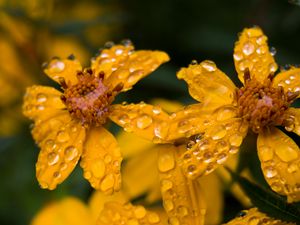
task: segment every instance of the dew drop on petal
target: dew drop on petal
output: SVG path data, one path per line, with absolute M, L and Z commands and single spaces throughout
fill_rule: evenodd
M 108 174 L 102 181 L 100 187 L 100 188 L 102 191 L 106 191 L 110 189 L 114 186 L 114 179 L 113 174 Z
M 220 153 L 217 157 L 217 162 L 218 164 L 222 164 L 223 163 L 227 160 L 228 156 L 226 153 Z
M 188 215 L 188 209 L 184 206 L 179 206 L 177 209 L 178 214 L 182 217 L 184 217 Z
M 272 159 L 274 154 L 272 149 L 269 147 L 265 146 L 261 146 L 260 148 L 259 146 L 259 154 L 262 161 L 264 162 L 268 161 Z
M 216 126 L 211 133 L 211 136 L 213 140 L 217 140 L 223 138 L 226 134 L 227 132 L 224 126 L 222 125 L 218 125 L 220 126 Z
M 61 61 L 56 61 L 52 63 L 49 65 L 50 72 L 51 71 L 53 73 L 58 73 L 63 71 L 65 67 L 65 64 Z
M 151 224 L 158 223 L 160 220 L 159 216 L 155 213 L 149 213 L 148 218 L 148 220 Z
M 180 224 L 179 220 L 175 217 L 170 217 L 168 221 L 170 225 L 180 225 Z
M 69 141 L 70 137 L 68 133 L 64 131 L 59 131 L 57 134 L 57 140 L 60 142 L 65 142 Z
M 254 44 L 250 42 L 246 42 L 243 47 L 243 53 L 248 56 L 249 55 L 250 55 L 254 52 L 255 48 Z
M 297 149 L 293 149 L 295 148 L 289 146 L 285 147 L 278 146 L 275 150 L 276 154 L 281 160 L 285 162 L 289 162 L 298 158 L 298 153 Z
M 243 136 L 242 136 L 239 134 L 233 134 L 231 137 L 230 135 L 229 142 L 231 146 L 239 147 L 241 144 L 243 140 Z
M 94 161 L 91 167 L 91 171 L 96 178 L 102 178 L 104 176 L 105 172 L 105 164 L 103 160 L 102 159 L 98 159 Z
M 235 52 L 237 53 L 233 53 L 235 54 L 233 55 L 235 60 L 238 61 L 242 60 L 243 56 L 240 52 Z
M 270 49 L 270 53 L 272 56 L 276 55 L 276 51 L 277 52 L 275 47 L 271 47 Z
M 53 152 L 52 152 L 50 153 L 49 153 L 47 157 L 48 163 L 48 165 L 52 165 L 56 164 L 59 160 L 59 155 L 57 153 Z
M 276 169 L 275 168 L 271 166 L 268 166 L 264 168 L 264 171 L 267 178 L 271 178 L 277 175 L 278 174 Z
M 167 179 L 163 179 L 161 182 L 161 191 L 164 192 L 169 190 L 173 187 L 173 183 L 172 181 Z
M 174 156 L 170 154 L 162 154 L 158 159 L 158 167 L 161 172 L 166 172 L 174 168 L 175 164 Z
M 51 151 L 56 147 L 56 145 L 53 139 L 47 139 L 45 142 L 45 147 L 46 151 L 50 152 Z
M 137 206 L 134 210 L 134 214 L 136 218 L 141 219 L 145 217 L 146 215 L 146 211 L 144 207 L 142 206 Z
M 40 103 L 42 103 L 46 101 L 47 100 L 47 96 L 46 95 L 42 93 L 38 93 L 36 97 L 36 101 Z
M 138 128 L 143 129 L 147 128 L 148 127 L 152 124 L 152 120 L 153 121 L 151 117 L 145 114 L 146 115 L 143 115 L 138 118 L 137 117 L 137 121 L 136 124 Z
M 174 209 L 174 205 L 173 201 L 168 199 L 169 200 L 165 200 L 163 203 L 164 207 L 166 210 L 167 211 L 172 211 Z
M 206 60 L 207 61 L 202 62 L 200 65 L 206 70 L 210 72 L 216 71 L 217 68 L 214 62 Z
M 287 169 L 288 173 L 294 173 L 298 171 L 299 169 L 298 165 L 294 163 L 293 163 L 289 165 Z
M 64 151 L 66 161 L 70 161 L 74 159 L 78 154 L 78 152 L 77 148 L 76 148 L 73 146 L 68 146 L 67 148 L 66 146 L 65 153 Z

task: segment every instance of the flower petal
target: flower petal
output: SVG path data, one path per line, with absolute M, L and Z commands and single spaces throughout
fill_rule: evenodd
M 60 79 L 63 77 L 67 84 L 69 83 L 74 84 L 78 83 L 77 82 L 77 71 L 81 71 L 82 67 L 79 61 L 75 59 L 59 59 L 55 58 L 50 61 L 44 71 L 50 78 L 59 83 L 60 83 Z
M 85 137 L 85 129 L 81 125 L 81 124 L 75 121 L 71 121 L 67 123 L 63 123 L 59 126 L 55 127 L 56 129 L 51 130 L 47 136 L 39 143 L 41 150 L 39 154 L 37 163 L 36 164 L 36 175 L 39 182 L 42 188 L 46 188 L 52 190 L 56 188 L 56 186 L 64 181 L 72 171 L 76 165 L 81 155 L 82 151 L 82 147 Z
M 33 219 L 30 224 L 33 225 L 82 225 L 93 224 L 93 221 L 90 215 L 90 211 L 84 203 L 77 199 L 73 197 L 66 197 L 59 201 L 53 202 L 49 204 L 40 211 L 38 213 Z
M 268 76 L 276 71 L 278 67 L 273 57 L 271 52 L 269 50 L 267 42 L 267 37 L 263 33 L 261 29 L 257 27 L 252 28 L 248 28 L 244 29 L 242 33 L 240 34 L 239 39 L 235 44 L 234 53 L 234 61 L 236 70 L 239 78 L 242 83 L 244 83 L 244 73 L 247 68 L 249 69 L 251 77 L 255 77 L 258 81 L 263 82 Z
M 157 213 L 148 211 L 142 206 L 134 206 L 129 203 L 125 204 L 123 204 L 116 202 L 110 202 L 105 205 L 105 206 L 103 211 L 102 211 L 96 224 L 99 225 L 118 225 L 122 224 L 131 225 L 138 225 L 136 224 L 143 225 L 164 225 L 161 221 L 161 219 Z
M 169 56 L 165 53 L 160 51 L 148 51 L 145 50 L 141 51 L 136 51 L 129 55 L 116 65 L 116 69 L 104 82 L 107 86 L 111 85 L 114 87 L 121 83 L 124 85 L 122 91 L 126 91 L 132 88 L 132 86 L 136 83 L 141 79 L 149 74 L 159 67 L 161 64 L 166 62 L 169 60 Z
M 113 135 L 103 127 L 92 127 L 88 132 L 80 165 L 84 171 L 84 176 L 90 183 L 93 188 L 98 189 L 108 194 L 110 194 L 120 189 L 121 182 L 120 167 L 122 159 L 118 145 Z
M 169 115 L 166 113 L 159 107 L 154 106 L 143 103 L 135 104 L 124 105 L 116 104 L 111 106 L 111 113 L 109 114 L 109 118 L 120 126 L 124 128 L 125 131 L 129 132 L 133 132 L 139 136 L 145 138 L 149 140 L 155 139 L 154 141 L 160 142 L 161 139 L 164 140 L 168 133 L 168 129 Z
M 277 128 L 273 127 L 259 134 L 257 144 L 258 155 L 261 162 L 261 167 L 264 174 L 266 180 L 270 186 L 272 190 L 282 195 L 286 195 L 288 199 L 288 202 L 295 202 L 300 200 L 300 167 L 299 169 L 300 161 L 300 151 L 297 145 L 292 139 Z
M 237 217 L 224 225 L 240 225 L 259 224 L 278 225 L 295 225 L 297 224 L 285 222 L 275 219 L 268 217 L 266 214 L 259 212 L 257 208 L 252 208 L 250 209 L 241 211 Z
M 193 179 L 199 176 L 208 174 L 215 170 L 218 166 L 222 164 L 226 161 L 230 154 L 236 154 L 242 142 L 247 133 L 248 125 L 241 121 L 243 120 L 238 118 L 233 118 L 222 121 L 218 121 L 209 126 L 202 135 L 197 137 L 189 143 L 187 145 L 187 150 L 181 157 L 183 170 L 186 176 Z
M 184 176 L 180 167 L 179 157 L 185 149 L 181 147 L 176 147 L 172 145 L 166 145 L 161 147 L 159 151 L 158 164 L 163 202 L 164 207 L 168 215 L 170 224 L 179 224 L 200 225 L 204 224 L 204 220 L 206 211 L 206 206 L 205 201 L 202 194 L 202 190 L 197 180 L 191 180 Z
M 300 136 L 300 108 L 297 108 L 289 107 L 287 111 L 286 110 L 287 120 L 291 122 L 291 123 L 286 125 L 285 128 L 288 131 L 293 132 Z
M 112 106 L 110 115 L 110 119 L 122 127 L 128 132 L 133 132 L 137 135 L 157 143 L 164 143 L 173 142 L 181 138 L 186 138 L 202 132 L 206 125 L 208 125 L 207 121 L 212 117 L 211 115 L 212 111 L 207 109 L 201 104 L 190 105 L 170 115 L 165 112 L 158 106 L 154 106 L 143 103 L 138 104 L 120 105 L 117 104 Z M 218 110 L 214 111 L 216 116 L 219 118 L 228 116 L 233 113 L 232 107 L 226 106 L 227 110 L 223 117 Z
M 300 91 L 300 68 L 292 67 L 289 70 L 278 73 L 274 78 L 273 83 L 274 86 L 281 86 L 284 88 L 285 92 L 292 91 L 290 92 L 295 92 Z M 300 95 L 298 95 L 298 98 L 300 98 Z
M 130 199 L 134 199 L 143 195 L 146 194 L 145 199 L 147 203 L 153 203 L 161 198 L 159 183 L 157 165 L 158 147 L 151 146 L 153 148 L 146 149 L 142 152 L 127 160 L 125 165 L 122 167 L 123 171 L 122 170 L 123 189 L 125 193 L 129 195 Z M 140 139 L 137 136 L 136 139 Z
M 191 64 L 188 68 L 182 68 L 177 74 L 178 79 L 184 79 L 187 83 L 189 88 L 189 92 L 192 97 L 196 100 L 203 103 L 205 107 L 214 107 L 233 103 L 234 98 L 234 94 L 236 87 L 228 77 L 221 71 L 217 68 L 214 62 L 210 61 L 202 61 L 199 65 L 195 65 Z
M 35 85 L 27 88 L 24 98 L 23 108 L 23 112 L 25 116 L 37 122 L 40 120 L 43 120 L 48 118 L 56 114 L 61 111 L 61 109 L 65 108 L 65 106 L 59 97 L 63 94 L 54 88 L 45 86 L 39 86 Z

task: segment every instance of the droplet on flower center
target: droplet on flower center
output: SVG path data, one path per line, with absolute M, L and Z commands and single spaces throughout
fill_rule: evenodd
M 102 72 L 96 76 L 91 69 L 86 69 L 83 71 L 78 71 L 77 75 L 78 83 L 73 85 L 68 85 L 63 81 L 61 82 L 64 89 L 64 93 L 61 97 L 67 108 L 72 117 L 79 120 L 83 125 L 87 126 L 91 124 L 98 126 L 103 125 L 106 121 L 109 111 L 109 107 L 113 100 L 115 96 L 122 88 L 116 87 L 113 89 L 104 85 L 103 83 L 104 73 Z
M 237 101 L 239 112 L 239 116 L 248 122 L 250 127 L 253 132 L 257 133 L 263 128 L 270 125 L 275 126 L 282 125 L 286 119 L 286 115 L 285 113 L 291 103 L 294 99 L 290 98 L 290 93 L 285 93 L 282 87 L 276 87 L 272 85 L 273 76 L 272 74 L 262 83 L 259 82 L 254 78 L 251 79 L 250 72 L 246 68 L 244 77 L 245 83 L 244 87 L 240 88 L 237 92 Z

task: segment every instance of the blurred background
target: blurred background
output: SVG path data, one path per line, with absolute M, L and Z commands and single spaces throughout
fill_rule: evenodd
M 33 84 L 54 85 L 43 73 L 42 64 L 55 56 L 66 57 L 73 53 L 84 65 L 88 66 L 90 59 L 106 41 L 113 41 L 117 43 L 124 39 L 131 39 L 137 49 L 164 50 L 170 55 L 171 61 L 163 65 L 155 72 L 141 81 L 131 90 L 121 95 L 118 101 L 136 102 L 143 101 L 148 102 L 157 97 L 178 101 L 184 104 L 192 102 L 184 82 L 176 79 L 176 71 L 186 66 L 194 59 L 201 61 L 205 59 L 212 60 L 240 86 L 234 68 L 232 52 L 238 34 L 245 27 L 260 26 L 269 38 L 269 45 L 277 48 L 276 61 L 281 66 L 300 63 L 300 8 L 297 1 L 280 0 L 276 1 L 266 0 L 252 0 L 246 1 L 230 0 L 226 1 L 172 0 L 131 0 L 123 1 L 111 0 L 0 0 L 0 193 L 0 224 L 20 225 L 29 223 L 35 213 L 45 204 L 51 200 L 60 198 L 66 195 L 76 196 L 87 201 L 92 191 L 78 166 L 68 179 L 54 191 L 41 190 L 35 178 L 35 163 L 39 151 L 32 140 L 30 132 L 30 122 L 21 115 L 22 96 L 26 87 Z M 224 210 L 224 222 L 234 216 L 243 206 L 224 188 L 224 199 L 226 206 Z M 257 164 L 254 176 L 263 183 L 255 151 L 245 151 Z M 246 140 L 248 149 L 255 148 L 255 140 Z M 113 132 L 117 132 L 116 128 L 112 127 Z

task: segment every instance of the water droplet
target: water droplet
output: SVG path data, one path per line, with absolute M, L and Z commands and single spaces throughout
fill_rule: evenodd
M 129 116 L 125 114 L 122 115 L 118 118 L 119 122 L 123 125 L 127 123 L 129 123 L 130 119 L 129 121 Z
M 102 181 L 100 187 L 100 188 L 102 191 L 106 191 L 112 188 L 113 188 L 115 182 L 114 179 L 113 174 L 108 174 Z
M 218 121 L 222 121 L 232 118 L 236 115 L 236 112 L 234 108 L 232 107 L 222 107 L 218 109 L 213 113 L 217 115 L 216 118 Z
M 52 165 L 56 164 L 59 160 L 59 155 L 57 153 L 53 152 L 52 152 L 50 153 L 49 153 L 47 157 L 48 161 L 48 165 Z
M 243 47 L 243 53 L 248 56 L 249 55 L 250 55 L 254 52 L 255 48 L 254 44 L 250 42 L 246 42 Z
M 271 47 L 270 49 L 270 53 L 272 56 L 276 55 L 276 51 L 277 52 L 275 48 L 276 47 Z
M 57 171 L 53 173 L 54 180 L 55 179 L 59 179 L 61 177 L 61 173 Z
M 171 180 L 163 179 L 161 182 L 161 191 L 164 192 L 168 191 L 169 190 L 173 187 L 173 182 Z
M 144 129 L 148 127 L 152 124 L 152 118 L 149 116 L 145 114 L 143 115 L 138 118 L 137 117 L 137 121 L 136 123 L 138 128 L 143 129 Z
M 261 45 L 265 43 L 266 39 L 266 37 L 262 35 L 263 36 L 259 36 L 256 40 L 256 43 L 259 45 Z
M 218 164 L 222 164 L 223 163 L 227 160 L 228 156 L 226 153 L 220 153 L 217 157 L 217 162 Z
M 61 172 L 62 171 L 66 170 L 68 166 L 67 165 L 66 163 L 61 163 L 60 168 Z
M 160 220 L 159 216 L 155 213 L 151 212 L 150 212 L 148 216 L 148 220 L 151 224 L 158 223 Z
M 98 159 L 94 161 L 91 166 L 91 170 L 94 176 L 98 178 L 102 178 L 105 174 L 105 164 L 103 160 L 102 159 Z
M 163 203 L 164 207 L 165 208 L 167 212 L 172 211 L 174 209 L 174 205 L 173 201 L 168 199 L 169 200 L 165 200 Z
M 277 175 L 278 174 L 276 169 L 275 168 L 271 166 L 268 166 L 263 169 L 266 177 L 269 178 L 271 178 Z
M 191 65 L 197 65 L 198 64 L 197 60 L 192 60 L 191 63 Z
M 272 149 L 273 148 L 270 148 L 266 146 L 260 146 L 258 150 L 258 152 L 260 159 L 264 162 L 271 160 L 273 157 L 274 153 Z
M 56 146 L 56 145 L 53 139 L 47 139 L 45 142 L 45 150 L 49 152 L 54 150 Z
M 171 225 L 180 225 L 180 224 L 179 220 L 175 217 L 171 217 L 168 219 L 168 223 Z
M 236 154 L 238 152 L 239 148 L 237 147 L 232 146 L 231 148 L 230 146 L 229 153 L 232 154 Z
M 216 71 L 217 68 L 214 62 L 206 60 L 207 61 L 203 61 L 200 65 L 206 70 L 210 72 Z
M 257 54 L 265 54 L 267 51 L 267 47 L 263 45 L 263 46 L 260 47 L 256 49 Z
M 78 154 L 78 152 L 77 148 L 76 148 L 73 146 L 68 146 L 65 150 L 64 155 L 65 153 L 65 159 L 66 161 L 70 161 L 74 159 Z
M 38 93 L 36 97 L 37 102 L 41 103 L 46 101 L 47 100 L 47 96 L 46 95 L 42 93 Z
M 188 215 L 188 209 L 184 206 L 179 206 L 177 209 L 178 214 L 182 217 L 184 217 Z
M 224 126 L 222 125 L 218 125 L 220 126 L 216 126 L 212 129 L 211 134 L 211 138 L 214 140 L 218 140 L 224 137 L 225 137 L 225 136 L 227 132 Z
M 38 105 L 36 106 L 37 110 L 41 111 L 45 109 L 45 106 L 41 105 Z
M 258 225 L 260 222 L 259 218 L 254 216 L 252 217 L 248 220 L 248 225 Z
M 289 162 L 298 158 L 298 150 L 286 145 L 280 146 L 281 145 L 277 146 L 276 147 L 275 151 L 277 156 L 283 161 L 285 162 Z
M 294 164 L 290 164 L 287 169 L 288 172 L 290 173 L 294 173 L 298 171 L 299 170 L 299 166 L 298 168 L 297 164 L 293 163 Z
M 69 134 L 67 132 L 63 131 L 59 131 L 57 134 L 57 141 L 62 142 L 67 142 L 70 138 Z
M 161 113 L 162 109 L 158 106 L 154 106 L 152 110 L 153 113 L 157 115 Z
M 57 61 L 57 60 L 53 62 L 49 65 L 49 69 L 51 73 L 59 73 L 63 71 L 65 67 L 65 66 L 64 62 L 60 61 Z
M 233 53 L 235 54 L 233 55 L 235 60 L 238 61 L 239 61 L 243 59 L 243 55 L 239 52 L 235 52 L 237 53 Z
M 242 135 L 235 133 L 237 134 L 233 134 L 231 137 L 230 135 L 229 142 L 231 146 L 239 147 L 241 144 L 243 140 L 243 136 L 240 136 Z
M 195 142 L 191 140 L 191 141 L 188 142 L 186 146 L 187 149 L 191 149 L 195 144 Z
M 277 69 L 277 64 L 273 63 L 271 63 L 270 62 L 269 67 L 270 72 L 275 72 Z
M 190 175 L 194 173 L 197 168 L 195 165 L 192 164 L 188 166 L 187 169 L 188 174 L 190 174 Z
M 136 218 L 141 219 L 145 217 L 146 215 L 146 211 L 144 207 L 142 206 L 137 206 L 134 211 L 134 214 Z
M 278 192 L 282 190 L 282 187 L 280 183 L 276 182 L 275 182 L 271 184 L 271 189 L 275 191 L 276 192 Z
M 161 172 L 166 172 L 174 168 L 175 164 L 175 160 L 173 154 L 162 154 L 158 159 L 158 167 Z
M 208 163 L 214 160 L 213 159 L 214 154 L 212 152 L 208 151 L 204 153 L 203 156 L 204 162 Z
M 104 162 L 107 164 L 111 162 L 112 158 L 108 153 L 104 158 Z
M 119 48 L 115 50 L 115 54 L 117 55 L 121 55 L 123 53 L 123 49 L 119 49 Z
M 84 174 L 84 178 L 86 179 L 90 179 L 92 176 L 91 172 L 87 171 L 85 171 Z

